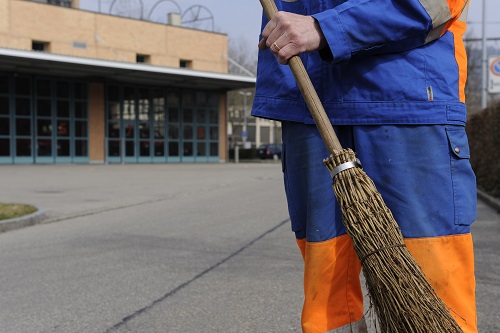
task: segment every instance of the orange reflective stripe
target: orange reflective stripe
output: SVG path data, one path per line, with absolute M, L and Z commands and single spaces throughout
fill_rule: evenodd
M 420 265 L 422 269 L 439 296 L 449 308 L 452 315 L 457 321 L 465 333 L 477 333 L 477 323 L 475 293 L 474 261 L 472 237 L 470 234 L 429 238 L 405 239 L 405 242 L 410 252 Z
M 304 333 L 313 333 L 326 332 L 358 321 L 363 318 L 363 297 L 360 282 L 360 273 L 361 267 L 350 238 L 346 235 L 322 242 L 306 242 L 305 247 L 305 261 L 304 284 L 305 300 L 302 315 L 302 327 Z
M 306 239 L 304 238 L 302 239 L 296 239 L 297 244 L 301 252 L 302 256 L 302 257 L 305 261 L 305 255 Z
M 468 11 L 469 1 L 465 0 L 446 0 L 449 8 L 450 18 L 448 22 L 446 23 L 445 28 L 442 33 L 446 32 L 456 21 L 460 21 L 464 23 L 466 22 Z M 465 30 L 462 32 L 465 33 Z
M 461 102 L 465 103 L 465 88 L 467 76 L 467 56 L 463 40 L 463 36 L 466 31 L 466 23 L 470 0 L 447 0 L 453 20 L 450 20 L 443 32 L 444 33 L 448 30 L 454 34 L 455 56 L 459 71 L 459 96 Z
M 469 5 L 470 0 L 419 0 L 432 20 L 432 29 L 429 33 L 425 42 L 428 43 L 444 35 L 448 30 L 454 34 L 455 56 L 458 66 L 459 74 L 458 82 L 459 82 L 458 90 L 459 97 L 461 102 L 465 103 L 465 87 L 467 76 L 467 58 L 464 44 L 462 38 L 466 30 L 466 23 Z
M 453 33 L 454 37 L 455 53 L 455 58 L 457 62 L 459 74 L 459 96 L 461 102 L 465 103 L 465 88 L 467 76 L 467 56 L 465 46 L 463 40 L 463 35 L 466 30 L 466 23 L 456 20 L 448 30 Z

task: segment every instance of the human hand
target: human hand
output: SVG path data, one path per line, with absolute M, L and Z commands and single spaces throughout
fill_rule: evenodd
M 290 58 L 301 53 L 314 51 L 322 48 L 326 46 L 326 40 L 316 20 L 310 16 L 305 16 L 287 12 L 279 11 L 267 24 L 262 33 L 262 38 L 259 44 L 259 49 L 263 50 L 269 48 L 278 58 L 279 63 L 286 64 Z

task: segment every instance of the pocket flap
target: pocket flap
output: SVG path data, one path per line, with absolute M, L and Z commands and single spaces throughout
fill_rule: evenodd
M 465 129 L 466 128 L 460 127 L 458 128 L 446 128 L 447 135 L 451 150 L 456 157 L 461 158 L 470 158 L 470 151 L 467 137 Z

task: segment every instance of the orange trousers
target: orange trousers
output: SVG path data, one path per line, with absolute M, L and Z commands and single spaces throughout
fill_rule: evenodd
M 350 239 L 346 234 L 323 242 L 308 242 L 304 239 L 297 239 L 297 243 L 301 251 L 305 265 L 304 278 L 304 291 L 305 297 L 302 314 L 302 328 L 304 333 L 322 333 L 327 332 L 344 333 L 362 333 L 367 332 L 364 316 L 363 297 L 360 281 L 361 266 Z M 440 237 L 405 239 L 407 248 L 419 264 L 426 276 L 438 295 L 445 303 L 454 317 L 465 333 L 477 333 L 477 324 L 475 294 L 474 259 L 472 238 L 470 234 L 444 236 Z

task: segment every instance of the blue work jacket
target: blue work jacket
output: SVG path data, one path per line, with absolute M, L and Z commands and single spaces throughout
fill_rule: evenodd
M 320 51 L 300 55 L 326 111 L 332 123 L 337 125 L 392 124 L 464 124 L 466 119 L 465 95 L 464 91 L 467 72 L 466 52 L 462 38 L 465 31 L 468 0 L 275 0 L 279 10 L 313 16 L 318 22 L 327 40 L 328 47 Z M 277 120 L 314 123 L 288 65 L 280 65 L 270 50 L 259 51 L 256 90 L 252 112 L 253 116 Z M 263 26 L 268 22 L 264 17 Z

